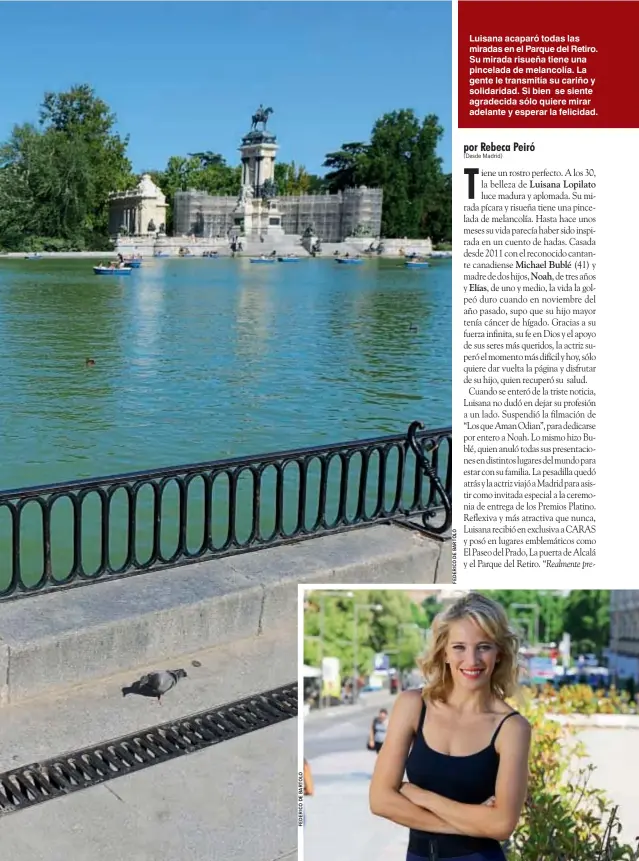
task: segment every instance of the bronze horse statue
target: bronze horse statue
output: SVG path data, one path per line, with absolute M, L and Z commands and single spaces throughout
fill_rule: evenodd
M 271 107 L 265 108 L 261 105 L 252 116 L 252 123 L 251 130 L 256 130 L 258 123 L 262 123 L 265 130 L 269 116 L 273 113 L 273 109 Z

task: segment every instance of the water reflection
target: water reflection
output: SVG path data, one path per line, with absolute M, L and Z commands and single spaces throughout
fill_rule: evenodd
M 404 430 L 411 419 L 421 418 L 430 425 L 449 424 L 451 379 L 450 262 L 437 263 L 425 272 L 413 272 L 394 262 L 372 261 L 360 267 L 339 267 L 329 260 L 304 260 L 295 266 L 253 266 L 245 260 L 195 260 L 146 261 L 142 269 L 123 280 L 94 278 L 90 261 L 76 261 L 0 262 L 0 430 L 3 446 L 0 485 L 6 487 L 292 447 Z M 95 368 L 84 367 L 87 355 L 96 358 Z

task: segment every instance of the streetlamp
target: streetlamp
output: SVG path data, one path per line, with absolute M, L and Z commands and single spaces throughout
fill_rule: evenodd
M 359 680 L 357 655 L 358 649 L 358 610 L 361 609 L 379 611 L 383 610 L 382 604 L 360 604 L 354 603 L 354 628 L 353 649 L 354 653 L 353 660 L 353 692 L 352 701 L 354 706 L 358 698 L 359 692 L 358 680 Z

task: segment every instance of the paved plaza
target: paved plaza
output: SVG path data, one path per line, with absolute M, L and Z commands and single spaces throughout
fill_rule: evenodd
M 634 846 L 639 833 L 639 808 L 637 786 L 637 776 L 639 772 L 639 729 L 588 729 L 580 732 L 578 737 L 586 746 L 590 758 L 596 769 L 592 776 L 592 785 L 605 791 L 614 804 L 619 806 L 618 814 L 622 824 L 621 839 Z
M 297 721 L 292 719 L 60 798 L 0 817 L 0 860 L 29 861 L 291 861 L 296 857 L 295 777 L 297 769 Z M 294 675 L 294 644 L 285 630 L 276 637 L 263 636 L 186 656 L 181 666 L 188 666 L 189 676 L 165 696 L 161 707 L 152 699 L 136 696 L 122 697 L 122 684 L 129 684 L 139 673 L 128 673 L 37 700 L 1 709 L 0 770 L 6 770 L 191 714 L 285 683 Z
M 375 761 L 375 754 L 366 749 L 367 734 L 372 719 L 379 707 L 392 705 L 392 700 L 388 699 L 363 708 L 344 707 L 332 710 L 324 716 L 314 716 L 305 723 L 305 753 L 311 762 L 316 795 L 307 799 L 304 841 L 304 861 L 325 861 L 328 857 L 334 861 L 400 861 L 405 858 L 407 833 L 405 829 L 390 822 L 371 815 L 368 806 L 368 788 Z

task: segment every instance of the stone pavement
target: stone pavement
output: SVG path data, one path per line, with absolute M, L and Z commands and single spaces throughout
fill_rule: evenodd
M 0 859 L 27 861 L 282 861 L 296 857 L 297 830 L 295 816 L 297 762 L 297 721 L 292 719 L 203 750 L 0 818 Z M 183 656 L 171 666 L 186 666 L 190 675 L 166 696 L 160 708 L 154 700 L 135 696 L 122 697 L 121 686 L 130 683 L 137 674 L 124 674 L 56 696 L 6 707 L 0 711 L 0 770 L 9 769 L 133 731 L 293 681 L 295 673 L 295 630 Z M 191 660 L 197 660 L 202 666 L 192 667 Z
M 11 815 L 0 820 L 1 858 L 29 861 L 211 861 L 270 861 L 295 857 L 295 786 L 293 780 L 296 768 L 296 722 L 292 720 L 145 770 Z M 288 809 L 291 813 L 288 820 L 280 815 Z
M 406 829 L 371 814 L 368 805 L 368 789 L 375 758 L 362 744 L 362 751 L 350 751 L 317 756 L 312 762 L 315 796 L 306 799 L 306 824 L 304 836 L 304 861 L 404 861 L 408 836 Z

